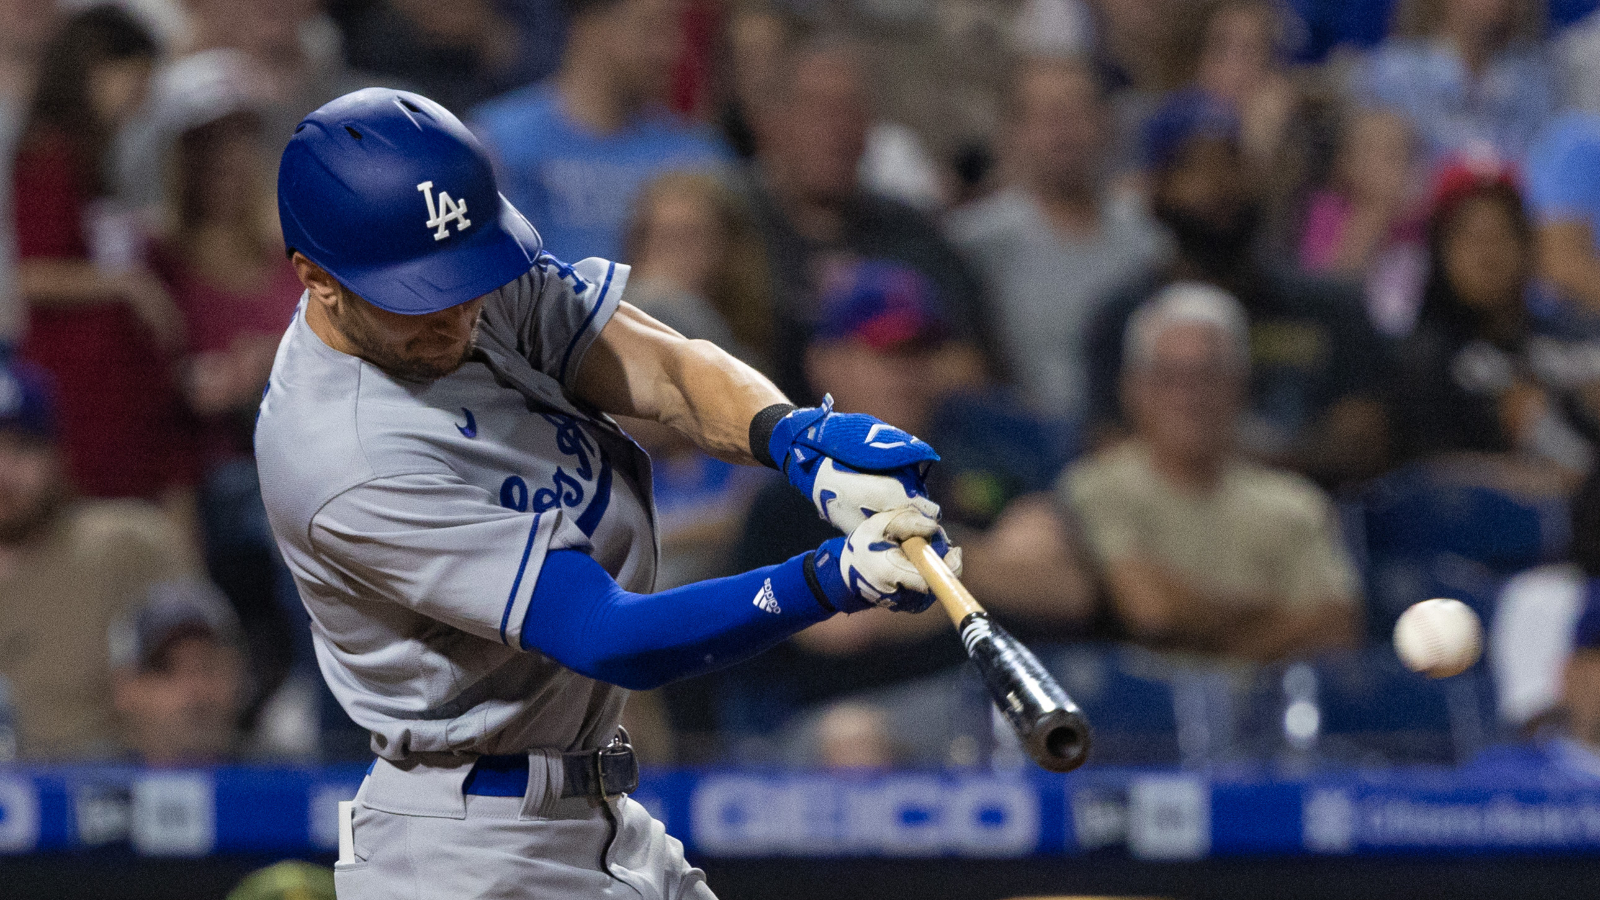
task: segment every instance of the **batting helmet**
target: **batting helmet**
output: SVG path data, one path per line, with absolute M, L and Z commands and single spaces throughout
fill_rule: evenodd
M 307 116 L 297 127 L 282 155 L 278 180 L 279 215 L 287 252 L 303 254 L 368 302 L 397 314 L 422 314 L 445 309 L 486 294 L 528 272 L 540 252 L 543 241 L 524 217 L 498 193 L 488 157 L 479 142 L 451 112 L 416 93 L 369 87 L 335 99 Z

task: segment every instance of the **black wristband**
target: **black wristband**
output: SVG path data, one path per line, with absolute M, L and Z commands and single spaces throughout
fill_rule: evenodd
M 756 460 L 769 468 L 780 469 L 780 464 L 772 456 L 769 447 L 774 430 L 781 420 L 797 408 L 784 402 L 766 407 L 755 415 L 751 421 L 749 430 L 750 450 Z
M 837 613 L 838 609 L 829 601 L 817 575 L 815 560 L 816 550 L 806 554 L 803 564 L 803 571 L 806 583 L 813 593 L 822 608 L 831 613 Z

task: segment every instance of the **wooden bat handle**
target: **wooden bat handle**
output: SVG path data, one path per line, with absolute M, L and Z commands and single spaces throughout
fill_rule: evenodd
M 949 568 L 925 538 L 911 537 L 901 543 L 901 547 L 930 585 L 933 593 L 958 630 L 969 614 L 986 612 Z

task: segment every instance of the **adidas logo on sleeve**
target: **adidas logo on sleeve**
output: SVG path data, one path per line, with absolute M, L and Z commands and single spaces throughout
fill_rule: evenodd
M 774 614 L 781 614 L 781 609 L 776 599 L 770 578 L 768 578 L 753 599 L 753 605 L 767 613 Z

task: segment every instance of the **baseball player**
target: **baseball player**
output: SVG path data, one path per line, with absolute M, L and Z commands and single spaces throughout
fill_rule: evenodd
M 482 147 L 449 111 L 418 95 L 373 87 L 336 99 L 298 125 L 280 162 L 279 209 L 286 247 L 307 291 L 278 351 L 255 437 L 270 523 L 310 614 L 320 669 L 348 714 L 371 732 L 376 760 L 342 826 L 351 840 L 336 868 L 340 898 L 713 897 L 676 842 L 629 794 L 638 772 L 618 720 L 628 689 L 644 689 L 739 661 L 830 615 L 878 606 L 915 612 L 929 605 L 928 587 L 897 546 L 911 534 L 932 538 L 954 568 L 960 556 L 944 543 L 922 477 L 936 455 L 919 439 L 870 417 L 791 407 L 767 380 L 710 344 L 685 339 L 623 302 L 629 267 L 594 258 L 569 266 L 542 252 L 539 234 L 498 193 Z M 607 413 L 651 419 L 673 427 L 721 459 L 779 467 L 845 535 L 777 566 L 651 594 L 658 556 L 648 459 Z

